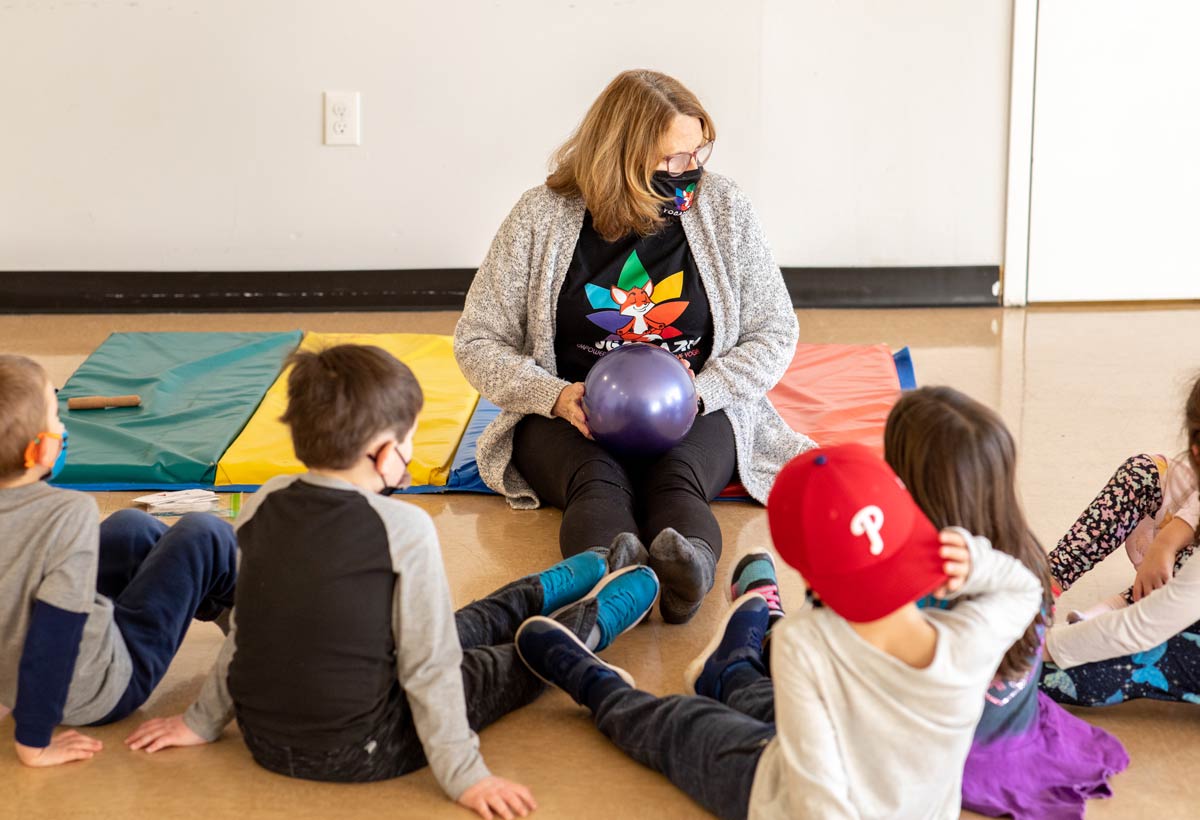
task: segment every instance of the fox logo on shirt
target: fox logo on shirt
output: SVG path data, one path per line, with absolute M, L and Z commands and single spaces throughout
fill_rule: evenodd
M 883 511 L 877 506 L 869 505 L 859 510 L 852 518 L 850 528 L 853 535 L 858 536 L 866 535 L 870 544 L 870 554 L 880 556 L 885 546 L 880 534 L 884 519 Z

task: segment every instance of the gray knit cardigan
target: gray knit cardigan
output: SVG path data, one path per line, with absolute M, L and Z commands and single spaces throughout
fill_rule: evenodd
M 467 294 L 463 315 L 456 326 L 454 347 L 457 362 L 471 385 L 504 411 L 481 434 L 476 455 L 482 480 L 492 489 L 505 495 L 513 509 L 533 509 L 540 501 L 512 463 L 513 430 L 526 414 L 549 416 L 561 390 L 570 383 L 557 376 L 554 345 L 557 301 L 581 230 L 585 209 L 582 199 L 559 196 L 543 185 L 526 192 L 502 224 Z M 697 197 L 680 219 L 710 304 L 714 335 L 711 354 L 695 382 L 707 414 L 724 410 L 734 430 L 739 477 L 751 496 L 764 504 L 778 470 L 793 456 L 817 445 L 809 438 L 788 428 L 765 395 L 781 379 L 794 353 L 799 329 L 787 289 L 748 198 L 730 179 L 706 172 Z

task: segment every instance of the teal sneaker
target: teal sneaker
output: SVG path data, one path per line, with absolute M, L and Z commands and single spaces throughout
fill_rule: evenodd
M 608 567 L 604 557 L 594 551 L 585 551 L 562 561 L 537 575 L 543 590 L 543 602 L 541 614 L 546 615 L 573 603 L 589 594 L 605 576 Z
M 600 651 L 609 646 L 617 637 L 631 629 L 646 618 L 658 599 L 660 586 L 657 576 L 649 567 L 639 565 L 624 568 L 606 576 L 584 597 L 570 607 L 596 607 L 596 626 L 600 637 L 594 651 Z M 567 607 L 554 613 L 550 617 L 559 618 Z
M 660 592 L 660 584 L 655 572 L 648 567 L 639 565 L 625 568 L 605 577 L 587 597 L 595 600 L 598 606 L 597 620 L 600 636 L 597 652 L 612 644 L 615 639 L 646 619 L 658 600 Z
M 769 602 L 755 591 L 739 597 L 728 610 L 708 646 L 690 663 L 685 672 L 685 688 L 690 693 L 709 697 L 717 700 L 721 700 L 721 680 L 724 673 L 734 665 L 748 663 L 765 675 L 766 670 L 762 654 L 762 647 L 769 621 Z

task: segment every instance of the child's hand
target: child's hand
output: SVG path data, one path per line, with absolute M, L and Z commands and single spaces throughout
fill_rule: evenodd
M 970 554 L 965 540 L 959 532 L 949 529 L 941 531 L 939 538 L 942 545 L 938 554 L 944 561 L 943 568 L 948 577 L 946 583 L 934 591 L 933 595 L 940 598 L 944 598 L 958 591 L 962 586 L 970 572 Z
M 30 767 L 49 767 L 80 760 L 90 759 L 103 748 L 102 742 L 82 734 L 74 730 L 68 730 L 59 733 L 53 737 L 49 746 L 42 748 L 31 747 L 16 743 L 16 753 L 21 763 Z
M 1176 555 L 1175 551 L 1169 547 L 1155 542 L 1146 552 L 1138 569 L 1133 586 L 1133 600 L 1137 601 L 1166 584 L 1172 578 Z
M 140 726 L 124 741 L 131 750 L 143 749 L 149 753 L 168 748 L 201 745 L 209 742 L 195 733 L 184 723 L 182 714 L 170 717 L 150 719 Z
M 564 418 L 589 439 L 593 438 L 587 425 L 586 418 L 582 405 L 582 400 L 584 393 L 584 384 L 580 382 L 575 382 L 562 389 L 552 410 L 552 416 Z
M 492 820 L 494 815 L 508 820 L 518 816 L 525 817 L 537 808 L 531 792 L 524 786 L 496 776 L 489 776 L 472 785 L 458 799 L 459 804 L 470 809 L 486 820 Z

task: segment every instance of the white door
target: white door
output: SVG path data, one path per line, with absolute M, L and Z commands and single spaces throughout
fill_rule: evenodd
M 1029 227 L 1028 301 L 1200 299 L 1200 114 L 1200 4 L 1192 0 L 1041 0 L 1038 4 L 1035 95 Z

